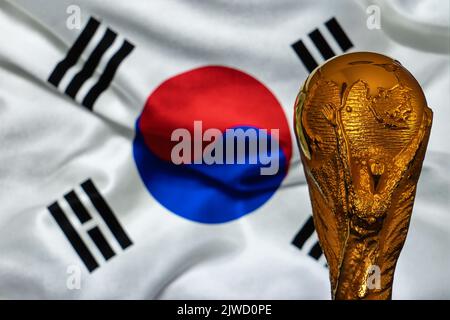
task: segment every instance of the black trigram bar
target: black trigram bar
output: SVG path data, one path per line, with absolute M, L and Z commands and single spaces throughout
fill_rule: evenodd
M 302 249 L 306 241 L 312 236 L 315 231 L 315 229 L 314 225 L 313 218 L 311 215 L 294 238 L 292 242 L 293 245 L 300 249 Z M 315 259 L 318 260 L 321 256 L 323 252 L 318 241 L 317 241 L 310 250 L 308 254 L 309 255 Z
M 85 81 L 89 79 L 93 74 L 101 59 L 101 58 L 106 51 L 113 43 L 117 36 L 117 34 L 108 28 L 102 38 L 89 57 L 85 63 L 83 67 L 72 79 L 65 91 L 66 94 L 71 97 L 74 98 Z
M 302 249 L 302 248 L 305 243 L 311 236 L 314 232 L 315 230 L 314 225 L 313 218 L 311 215 L 308 219 L 297 234 L 292 242 L 292 244 L 296 246 L 297 248 Z
M 346 51 L 353 47 L 353 45 L 349 38 L 344 31 L 336 19 L 334 17 L 325 23 L 325 24 L 327 28 L 333 36 L 344 53 Z
M 88 248 L 79 235 L 68 219 L 63 211 L 57 202 L 55 202 L 47 208 L 51 214 L 60 227 L 63 232 L 89 271 L 90 272 L 94 271 L 99 265 L 94 257 L 91 253 Z
M 302 40 L 298 41 L 292 45 L 292 47 L 303 63 L 309 72 L 312 72 L 318 65 L 317 63 L 304 44 Z
M 354 46 L 336 19 L 333 17 L 325 23 L 327 29 L 336 41 L 342 50 L 344 52 L 345 52 Z M 335 56 L 335 53 L 318 28 L 311 31 L 308 35 L 315 47 L 316 47 L 325 61 Z M 318 62 L 314 58 L 304 43 L 302 39 L 292 44 L 292 47 L 308 71 L 311 72 L 318 66 Z
M 88 221 L 92 219 L 90 214 L 84 206 L 74 191 L 71 191 L 65 195 L 64 196 L 64 197 L 71 208 L 74 212 L 81 224 L 83 224 Z
M 309 34 L 310 39 L 311 39 L 317 48 L 320 52 L 323 58 L 326 60 L 334 56 L 335 54 L 332 49 L 326 41 L 322 34 L 321 33 L 318 29 L 315 29 L 314 31 Z
M 122 227 L 114 214 L 109 206 L 100 194 L 91 179 L 89 179 L 80 185 L 90 199 L 92 203 L 122 248 L 123 250 L 133 244 L 132 242 Z
M 105 260 L 109 260 L 111 258 L 115 255 L 115 253 L 98 227 L 94 227 L 88 231 L 88 235 L 89 235 L 91 239 L 96 245 L 105 259 Z
M 82 68 L 70 81 L 67 88 L 63 89 L 65 94 L 74 99 L 86 81 L 92 77 L 105 53 L 113 44 L 117 39 L 117 33 L 109 28 L 107 28 L 102 37 L 96 45 L 92 52 L 84 63 Z M 91 17 L 86 26 L 72 46 L 63 60 L 59 62 L 49 77 L 48 82 L 58 88 L 62 79 L 69 69 L 75 65 L 99 28 L 100 22 Z M 134 47 L 129 41 L 124 40 L 120 48 L 110 59 L 98 80 L 88 92 L 81 102 L 87 109 L 92 110 L 94 104 L 97 99 L 110 85 L 121 62 L 130 54 Z
M 93 110 L 92 109 L 94 103 L 100 94 L 107 89 L 111 82 L 120 64 L 126 57 L 133 50 L 134 46 L 126 40 L 125 40 L 120 49 L 115 53 L 106 66 L 104 71 L 100 77 L 97 83 L 92 87 L 83 100 L 82 104 L 89 109 Z
M 87 46 L 89 42 L 94 35 L 100 24 L 98 21 L 91 17 L 88 22 L 86 26 L 81 33 L 72 46 L 69 50 L 65 58 L 60 62 L 57 65 L 49 77 L 47 81 L 57 88 L 65 73 L 73 66 L 74 66 Z
M 91 179 L 89 179 L 80 185 L 82 188 L 117 241 L 124 250 L 132 244 L 132 242 L 122 227 L 109 206 L 99 192 Z M 87 268 L 91 272 L 98 268 L 99 264 L 89 249 L 80 236 L 80 232 L 86 232 L 85 230 L 77 230 L 71 223 L 57 202 L 54 202 L 48 209 Z M 64 195 L 64 198 L 79 221 L 81 226 L 89 222 L 91 223 L 94 219 L 92 215 L 81 201 L 76 192 L 73 190 Z M 98 249 L 106 261 L 115 256 L 116 254 L 106 238 L 103 234 L 98 226 L 92 226 L 86 233 Z
M 322 253 L 323 253 L 319 242 L 317 241 L 314 245 L 310 250 L 308 254 L 312 257 L 316 259 L 317 260 L 321 257 Z

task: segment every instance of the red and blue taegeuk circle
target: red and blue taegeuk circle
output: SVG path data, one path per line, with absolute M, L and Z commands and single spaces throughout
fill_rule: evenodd
M 257 209 L 270 199 L 279 187 L 287 173 L 292 152 L 291 136 L 285 114 L 279 102 L 265 85 L 253 77 L 237 69 L 221 66 L 206 66 L 191 70 L 175 76 L 165 81 L 150 94 L 144 108 L 136 123 L 136 134 L 133 144 L 133 154 L 139 174 L 148 191 L 158 202 L 173 213 L 190 220 L 205 223 L 221 223 L 237 219 Z M 171 141 L 172 131 L 181 128 L 186 128 L 194 138 L 194 121 L 202 121 L 203 131 L 209 128 L 216 128 L 225 134 L 222 139 L 227 140 L 226 129 L 236 128 L 257 130 L 266 129 L 268 133 L 266 137 L 270 143 L 272 129 L 279 129 L 279 147 L 276 155 L 270 154 L 272 159 L 278 158 L 279 170 L 275 175 L 261 175 L 260 168 L 264 166 L 259 162 L 250 165 L 248 160 L 243 164 L 196 164 L 192 163 L 176 165 L 171 160 L 171 151 L 178 141 Z M 258 155 L 246 154 L 244 158 L 258 157 Z M 251 152 L 246 147 L 246 153 Z M 262 135 L 257 135 L 260 140 Z

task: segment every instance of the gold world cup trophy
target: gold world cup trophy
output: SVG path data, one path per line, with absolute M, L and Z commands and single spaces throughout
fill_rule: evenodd
M 397 61 L 380 54 L 368 52 L 358 52 L 343 55 L 330 59 L 311 73 L 301 89 L 295 104 L 295 128 L 312 206 L 314 222 L 320 243 L 326 257 L 330 274 L 332 299 L 391 299 L 392 287 L 396 264 L 407 235 L 417 185 L 429 138 L 432 120 L 432 110 L 428 108 L 424 94 L 416 79 Z

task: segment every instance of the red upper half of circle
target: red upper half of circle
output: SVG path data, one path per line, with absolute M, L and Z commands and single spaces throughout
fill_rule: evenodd
M 232 68 L 220 66 L 207 66 L 188 71 L 173 77 L 163 82 L 148 98 L 138 124 L 146 145 L 161 159 L 170 160 L 170 154 L 173 147 L 177 142 L 171 141 L 172 132 L 179 128 L 184 128 L 190 131 L 192 138 L 194 133 L 194 121 L 202 121 L 203 131 L 213 127 L 225 132 L 226 129 L 241 126 L 253 127 L 261 129 L 267 129 L 270 135 L 271 129 L 279 129 L 280 146 L 284 153 L 288 162 L 291 158 L 292 150 L 289 127 L 283 110 L 277 99 L 265 85 L 253 77 L 241 71 Z

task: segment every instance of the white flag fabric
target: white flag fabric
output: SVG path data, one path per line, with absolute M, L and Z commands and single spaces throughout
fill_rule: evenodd
M 330 288 L 327 266 L 312 225 L 311 206 L 292 127 L 293 105 L 300 86 L 312 69 L 327 58 L 351 51 L 375 51 L 398 59 L 418 80 L 434 113 L 431 136 L 418 187 L 409 233 L 397 266 L 393 291 L 393 299 L 450 299 L 450 263 L 449 166 L 448 137 L 450 133 L 449 84 L 449 2 L 435 1 L 334 1 L 263 0 L 225 1 L 99 1 L 46 1 L 18 0 L 0 2 L 0 235 L 0 299 L 330 299 Z M 199 164 L 177 166 L 169 162 L 172 129 L 191 127 L 196 120 L 209 128 L 241 128 L 280 129 L 279 174 L 265 177 L 259 175 L 259 167 L 217 164 L 211 167 Z

